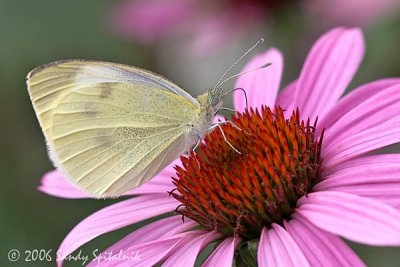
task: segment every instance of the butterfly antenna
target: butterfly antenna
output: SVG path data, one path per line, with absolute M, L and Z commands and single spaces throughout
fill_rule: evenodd
M 244 88 L 236 88 L 234 89 L 229 91 L 223 94 L 222 97 L 224 97 L 229 94 L 239 90 L 242 91 L 243 95 L 244 94 L 246 106 L 246 110 L 248 107 L 248 100 L 246 90 L 245 92 Z M 224 109 L 226 109 L 225 107 Z
M 225 83 L 232 79 L 247 73 L 262 69 L 267 67 L 273 64 L 271 63 L 273 62 L 269 62 L 261 66 L 257 67 L 256 68 L 241 72 L 229 77 L 229 78 L 226 79 L 220 82 L 219 85 L 220 86 Z
M 222 85 L 224 83 L 222 82 L 221 82 L 227 74 L 228 73 L 244 58 L 254 49 L 265 41 L 264 40 L 262 37 L 258 42 L 249 49 L 238 59 L 226 70 L 218 81 L 214 88 L 214 90 L 218 87 Z

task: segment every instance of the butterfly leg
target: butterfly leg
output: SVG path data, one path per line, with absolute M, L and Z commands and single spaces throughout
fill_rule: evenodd
M 234 123 L 232 121 L 226 120 L 227 121 L 216 122 L 212 124 L 216 125 L 217 124 L 222 125 L 228 123 L 236 129 L 245 133 L 248 135 L 251 135 L 239 127 Z
M 195 145 L 192 150 L 193 150 L 194 154 L 196 149 L 197 150 L 199 146 L 200 145 L 202 140 L 200 136 L 198 136 L 198 139 Z
M 225 142 L 236 152 L 239 154 L 243 154 L 235 148 L 227 139 L 225 134 L 221 126 L 221 124 L 228 122 L 226 121 L 222 122 L 216 123 L 210 127 L 210 130 L 212 130 L 217 127 L 218 127 L 221 132 Z
M 236 113 L 237 111 L 233 109 L 225 107 L 221 107 L 214 113 L 214 117 L 220 110 L 225 110 L 230 111 Z
M 197 162 L 199 170 L 200 170 L 200 163 L 198 159 L 197 160 L 197 155 L 196 151 L 200 144 L 201 144 L 202 138 L 199 136 L 197 141 L 195 145 L 192 149 L 192 151 L 193 155 Z

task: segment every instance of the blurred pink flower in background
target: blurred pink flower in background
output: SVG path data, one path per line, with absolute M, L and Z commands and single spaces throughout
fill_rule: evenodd
M 254 240 L 257 266 L 364 266 L 364 264 L 340 237 L 364 244 L 376 246 L 400 246 L 400 154 L 365 155 L 370 152 L 389 145 L 400 142 L 400 78 L 384 79 L 364 84 L 345 96 L 341 97 L 355 74 L 364 55 L 364 42 L 361 30 L 337 28 L 322 36 L 311 49 L 298 78 L 278 94 L 283 70 L 283 57 L 279 50 L 272 48 L 251 60 L 244 69 L 251 69 L 269 61 L 273 62 L 271 67 L 241 76 L 235 85 L 247 91 L 250 108 L 258 112 L 246 110 L 243 95 L 234 94 L 235 107 L 240 113 L 233 117 L 234 122 L 253 134 L 252 138 L 228 125 L 223 125 L 227 136 L 240 151 L 246 151 L 246 155 L 239 155 L 230 148 L 217 130 L 210 134 L 200 149 L 212 162 L 206 165 L 200 157 L 201 166 L 191 157 L 175 161 L 152 180 L 131 192 L 137 196 L 107 207 L 91 215 L 78 224 L 66 237 L 59 248 L 59 254 L 66 256 L 87 242 L 105 233 L 160 215 L 175 211 L 186 216 L 183 223 L 181 216 L 173 215 L 153 222 L 135 231 L 108 248 L 105 252 L 117 254 L 121 251 L 128 257 L 139 251 L 141 257 L 136 261 L 119 259 L 92 261 L 92 266 L 150 266 L 162 262 L 166 266 L 193 266 L 200 252 L 213 241 L 219 242 L 202 266 L 232 266 L 236 250 L 243 249 L 246 241 Z M 56 170 L 44 176 L 40 190 L 55 196 L 70 198 L 90 197 L 71 186 Z M 284 119 L 280 108 L 276 108 L 275 120 L 264 120 L 260 114 L 268 113 L 267 107 L 279 106 L 286 110 Z M 307 123 L 308 117 L 312 121 L 318 117 L 319 123 L 313 126 Z M 244 146 L 253 139 L 258 139 L 255 146 Z M 261 145 L 262 140 L 269 140 L 273 144 Z M 270 153 L 269 146 L 279 144 Z M 272 134 L 264 135 L 269 128 Z M 273 165 L 268 165 L 271 156 Z M 190 176 L 197 182 L 191 183 Z M 204 206 L 207 212 L 201 212 Z
M 376 21 L 380 18 L 385 18 L 389 15 L 394 15 L 400 11 L 400 1 L 396 0 L 306 0 L 305 4 L 307 8 L 312 14 L 317 16 L 326 23 L 333 25 L 342 24 L 340 25 L 355 26 L 361 26 L 370 24 Z
M 173 40 L 177 38 L 177 42 L 187 42 L 190 49 L 195 52 L 206 52 L 211 48 L 223 45 L 230 42 L 246 33 L 255 29 L 260 25 L 264 24 L 267 17 L 265 11 L 271 10 L 278 6 L 291 1 L 263 0 L 243 1 L 245 0 L 221 1 L 215 1 L 207 0 L 203 1 L 191 0 L 125 0 L 116 4 L 113 9 L 112 14 L 112 18 L 116 32 L 120 34 L 126 38 L 131 39 L 144 43 L 152 43 L 158 41 Z
M 113 8 L 111 17 L 115 32 L 126 38 L 138 41 L 146 44 L 169 40 L 187 43 L 189 50 L 193 53 L 205 53 L 216 47 L 220 47 L 234 41 L 248 33 L 254 32 L 269 25 L 272 18 L 276 18 L 286 7 L 296 7 L 291 12 L 304 12 L 319 20 L 321 25 L 331 25 L 360 26 L 372 23 L 378 19 L 392 13 L 398 13 L 400 9 L 400 1 L 396 0 L 287 0 L 254 0 L 250 1 L 238 0 L 213 1 L 209 0 L 200 1 L 191 0 L 124 0 L 117 3 Z
M 125 0 L 120 2 L 114 7 L 113 14 L 114 21 L 119 32 L 128 38 L 134 38 L 145 43 L 154 41 L 173 36 L 183 28 L 196 12 L 197 5 L 198 1 L 190 0 L 174 0 L 170 1 L 154 0 L 139 0 L 129 1 Z

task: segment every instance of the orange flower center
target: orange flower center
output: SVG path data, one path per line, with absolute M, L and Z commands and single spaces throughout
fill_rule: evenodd
M 175 211 L 196 221 L 205 228 L 211 230 L 215 229 L 227 236 L 238 235 L 248 240 L 259 237 L 263 227 L 269 227 L 273 222 L 282 224 L 283 220 L 289 218 L 296 206 L 297 200 L 308 193 L 319 180 L 319 168 L 321 161 L 320 153 L 323 137 L 315 138 L 316 122 L 311 126 L 309 121 L 300 121 L 298 109 L 286 120 L 282 109 L 278 106 L 274 114 L 269 108 L 262 107 L 260 112 L 252 110 L 234 115 L 231 121 L 238 127 L 234 127 L 229 123 L 223 124 L 221 128 L 226 137 L 226 141 L 220 129 L 216 129 L 205 137 L 205 144 L 200 145 L 196 155 L 192 154 L 187 157 L 181 157 L 183 168 L 176 166 L 177 178 L 173 178 L 173 182 L 176 187 L 171 193 L 173 197 L 182 203 Z

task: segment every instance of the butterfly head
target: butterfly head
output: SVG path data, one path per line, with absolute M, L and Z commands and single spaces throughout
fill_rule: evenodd
M 220 88 L 215 88 L 211 90 L 209 90 L 205 93 L 201 95 L 198 96 L 198 100 L 200 104 L 201 108 L 200 112 L 204 115 L 207 121 L 213 120 L 212 119 L 221 107 L 223 103 L 223 89 L 219 87 Z
M 211 90 L 208 92 L 208 105 L 214 109 L 216 111 L 221 107 L 223 100 L 223 90 L 221 87 L 218 87 Z

